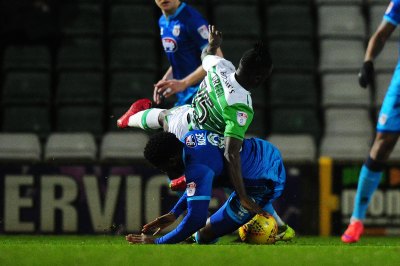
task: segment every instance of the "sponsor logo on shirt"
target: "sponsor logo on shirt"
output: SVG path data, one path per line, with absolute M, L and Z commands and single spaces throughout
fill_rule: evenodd
M 235 89 L 234 91 L 233 87 L 228 80 L 228 77 L 226 72 L 225 71 L 221 71 L 220 74 L 221 77 L 223 82 L 228 89 L 230 89 L 229 93 L 235 92 Z
M 186 190 L 187 196 L 193 196 L 195 194 L 196 188 L 196 184 L 195 182 L 191 182 L 187 184 L 187 188 Z
M 222 149 L 225 147 L 224 144 L 224 137 L 221 136 L 217 134 L 213 133 L 209 133 L 207 136 L 208 141 L 211 145 L 216 146 L 217 146 Z
M 198 32 L 203 39 L 208 39 L 209 34 L 208 29 L 206 25 L 203 25 L 197 29 Z
M 165 52 L 169 53 L 174 52 L 176 52 L 178 48 L 177 43 L 175 39 L 168 37 L 164 37 L 166 38 L 162 38 L 162 42 Z
M 385 125 L 387 121 L 388 117 L 386 114 L 383 114 L 379 116 L 378 123 L 381 125 Z
M 193 148 L 197 146 L 197 144 L 196 139 L 194 135 L 190 135 L 186 137 L 185 142 L 186 146 L 190 148 Z
M 385 12 L 385 14 L 389 14 L 392 10 L 394 4 L 393 1 L 391 1 L 387 8 Z
M 176 37 L 180 35 L 180 25 L 174 25 L 172 32 L 172 34 Z
M 212 86 L 214 87 L 217 97 L 224 95 L 224 91 L 219 77 L 216 73 L 212 72 L 211 75 Z
M 237 121 L 240 126 L 244 126 L 246 124 L 248 117 L 247 113 L 241 111 L 237 111 Z
M 203 146 L 206 145 L 206 141 L 205 134 L 203 133 L 196 133 L 195 135 L 197 143 L 199 146 Z

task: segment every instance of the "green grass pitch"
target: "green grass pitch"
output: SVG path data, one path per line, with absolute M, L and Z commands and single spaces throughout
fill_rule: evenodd
M 9 236 L 1 235 L 0 240 L 0 265 L 109 265 L 133 265 L 137 266 L 148 265 L 169 265 L 173 266 L 184 265 L 188 266 L 197 265 L 220 265 L 224 266 L 239 265 L 251 266 L 256 265 L 289 265 L 293 266 L 302 265 L 375 265 L 383 266 L 390 265 L 400 265 L 400 237 L 363 237 L 359 243 L 350 245 L 342 244 L 339 237 L 298 237 L 291 242 L 286 243 L 280 242 L 274 245 L 251 245 L 237 242 L 235 235 L 222 237 L 218 244 L 212 245 L 180 244 L 176 245 L 130 245 L 126 243 L 123 236 L 29 236 L 15 235 Z

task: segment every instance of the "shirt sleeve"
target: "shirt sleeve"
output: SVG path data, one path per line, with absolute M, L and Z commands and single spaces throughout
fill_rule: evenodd
M 189 35 L 199 49 L 202 50 L 208 43 L 208 38 L 209 34 L 208 29 L 208 22 L 199 14 L 201 13 L 193 13 L 193 17 L 190 20 L 188 30 Z
M 197 164 L 195 165 L 191 165 L 186 167 L 185 175 L 188 182 L 187 185 L 186 196 L 188 213 L 179 225 L 174 230 L 160 238 L 155 239 L 155 244 L 169 244 L 178 243 L 189 237 L 194 233 L 205 225 L 208 217 L 208 208 L 211 197 L 212 181 L 213 181 L 214 173 L 210 168 L 204 165 Z
M 182 213 L 184 211 L 187 209 L 187 199 L 186 194 L 185 192 L 176 204 L 171 211 L 177 217 L 179 217 Z
M 253 119 L 254 112 L 248 105 L 242 104 L 235 104 L 230 106 L 226 106 L 223 110 L 223 117 L 226 123 L 224 135 L 225 137 L 230 136 L 228 137 L 233 137 L 239 139 L 244 139 L 245 134 Z
M 209 55 L 205 56 L 202 62 L 202 66 L 205 71 L 209 71 L 212 67 L 217 65 L 223 58 L 222 58 L 218 56 L 212 55 Z
M 188 213 L 182 221 L 174 230 L 163 236 L 154 240 L 156 244 L 172 244 L 182 242 L 205 225 L 207 220 L 208 215 L 208 211 L 209 201 L 200 200 L 202 201 L 194 201 L 188 202 Z
M 384 15 L 384 19 L 395 26 L 397 26 L 400 22 L 400 0 L 392 0 L 389 4 L 386 11 Z

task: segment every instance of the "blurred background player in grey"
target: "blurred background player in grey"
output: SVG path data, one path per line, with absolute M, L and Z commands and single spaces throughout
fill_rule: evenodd
M 376 129 L 377 133 L 367 159 L 363 165 L 359 175 L 358 186 L 354 203 L 354 207 L 349 226 L 342 236 L 342 241 L 346 243 L 352 243 L 358 241 L 364 230 L 363 221 L 365 218 L 368 206 L 373 194 L 377 188 L 379 184 L 385 164 L 391 153 L 398 139 L 400 132 L 400 63 L 396 67 L 390 84 L 381 108 Z M 371 38 L 366 51 L 363 65 L 359 74 L 359 82 L 361 87 L 365 88 L 372 83 L 374 74 L 373 60 L 377 57 L 400 21 L 400 0 L 392 0 L 386 11 L 381 24 Z
M 206 74 L 201 65 L 201 52 L 208 43 L 208 23 L 197 10 L 179 0 L 155 0 L 155 2 L 162 12 L 159 23 L 161 39 L 164 50 L 170 64 L 170 66 L 160 81 L 155 84 L 154 89 L 153 99 L 156 104 L 160 104 L 163 97 L 167 98 L 175 94 L 177 97 L 176 107 L 185 104 L 190 104 L 198 89 L 200 83 Z M 216 54 L 222 56 L 220 48 Z

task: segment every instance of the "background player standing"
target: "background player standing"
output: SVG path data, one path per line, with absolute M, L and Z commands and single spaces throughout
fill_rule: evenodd
M 374 192 L 377 188 L 380 181 L 385 164 L 391 153 L 398 139 L 400 132 L 400 62 L 396 67 L 390 84 L 381 108 L 376 129 L 377 133 L 367 159 L 363 165 L 360 173 L 353 211 L 349 225 L 341 238 L 343 242 L 348 243 L 357 242 L 364 231 L 363 220 L 365 218 L 368 206 Z M 369 41 L 365 56 L 363 65 L 359 74 L 359 83 L 365 89 L 373 80 L 374 72 L 373 61 L 383 49 L 384 45 L 400 21 L 400 0 L 392 0 L 386 11 L 381 24 L 373 35 Z
M 200 81 L 205 77 L 205 72 L 201 66 L 201 54 L 202 50 L 208 43 L 208 22 L 203 18 L 199 12 L 185 3 L 178 0 L 154 0 L 163 13 L 159 20 L 160 34 L 163 47 L 169 62 L 170 66 L 161 80 L 156 83 L 154 89 L 153 99 L 156 104 L 160 104 L 162 100 L 161 95 L 167 98 L 175 94 L 177 97 L 176 107 L 185 104 L 190 104 L 195 93 L 197 92 Z M 220 48 L 216 53 L 222 55 Z

